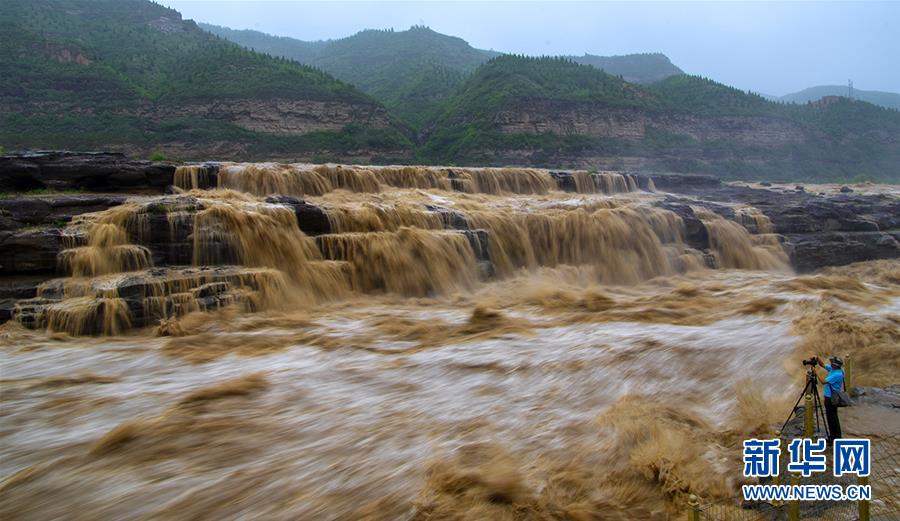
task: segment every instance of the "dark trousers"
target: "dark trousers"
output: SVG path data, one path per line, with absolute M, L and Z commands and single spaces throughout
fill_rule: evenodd
M 828 444 L 830 445 L 835 439 L 843 437 L 842 436 L 841 428 L 838 416 L 838 410 L 837 406 L 833 405 L 830 397 L 824 397 L 824 405 L 827 424 L 828 425 L 829 435 Z

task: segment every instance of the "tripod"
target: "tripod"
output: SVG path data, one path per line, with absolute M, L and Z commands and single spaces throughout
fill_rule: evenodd
M 781 431 L 782 433 L 790 421 L 797 413 L 797 410 L 800 403 L 804 398 L 807 392 L 811 394 L 813 403 L 815 422 L 815 432 L 824 432 L 826 438 L 830 438 L 830 434 L 827 422 L 825 418 L 824 406 L 821 401 L 818 391 L 818 379 L 815 371 L 815 367 L 811 367 L 807 372 L 807 382 L 792 410 L 788 417 L 782 426 Z

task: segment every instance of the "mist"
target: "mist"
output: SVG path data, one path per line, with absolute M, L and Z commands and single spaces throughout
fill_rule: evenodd
M 364 29 L 405 29 L 412 25 L 426 25 L 439 32 L 463 38 L 475 47 L 531 55 L 589 54 L 608 55 L 650 52 L 662 52 L 687 73 L 702 75 L 739 88 L 772 95 L 782 95 L 816 85 L 845 84 L 852 79 L 857 89 L 900 91 L 900 33 L 900 3 L 886 2 L 721 2 L 614 2 L 311 2 L 256 0 L 165 0 L 161 3 L 181 11 L 185 18 L 240 29 L 251 29 L 304 40 L 339 39 Z

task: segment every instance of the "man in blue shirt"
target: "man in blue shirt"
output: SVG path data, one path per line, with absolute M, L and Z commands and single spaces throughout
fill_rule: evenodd
M 822 359 L 817 356 L 817 363 L 829 373 L 824 377 L 817 371 L 818 380 L 823 386 L 824 404 L 829 433 L 828 445 L 831 446 L 834 440 L 842 437 L 841 427 L 838 416 L 838 407 L 832 403 L 832 391 L 842 391 L 844 388 L 844 373 L 842 368 L 843 360 L 839 357 L 834 356 L 829 359 L 830 365 L 825 365 Z

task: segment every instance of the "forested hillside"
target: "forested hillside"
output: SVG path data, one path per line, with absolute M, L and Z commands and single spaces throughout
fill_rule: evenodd
M 713 173 L 724 178 L 830 180 L 869 179 L 900 181 L 900 112 L 836 96 L 807 104 L 776 102 L 700 77 L 683 74 L 661 54 L 617 57 L 587 65 L 562 57 L 533 58 L 475 50 L 464 41 L 418 26 L 406 31 L 364 31 L 346 39 L 310 43 L 248 31 L 211 29 L 271 55 L 256 52 L 206 31 L 173 10 L 145 0 L 6 0 L 0 14 L 0 143 L 7 150 L 26 148 L 107 149 L 145 158 L 156 151 L 178 159 L 219 159 L 520 165 Z M 615 75 L 599 69 L 620 66 Z M 646 83 L 629 82 L 639 73 Z
M 627 81 L 634 83 L 649 84 L 676 75 L 685 74 L 682 70 L 673 64 L 668 57 L 660 53 L 646 53 L 615 56 L 600 56 L 588 54 L 581 56 L 571 56 L 572 60 L 578 63 L 595 67 L 613 75 L 620 76 Z
M 779 100 L 796 103 L 804 103 L 813 102 L 818 100 L 825 96 L 849 96 L 848 86 L 830 85 L 812 87 L 793 93 L 782 96 Z M 900 93 L 854 89 L 853 94 L 854 99 L 863 101 L 884 107 L 900 110 Z
M 291 153 L 341 156 L 350 149 L 369 148 L 390 151 L 409 149 L 409 142 L 394 128 L 385 109 L 366 94 L 320 71 L 301 64 L 252 52 L 205 32 L 173 10 L 145 0 L 6 0 L 0 14 L 0 143 L 7 147 L 121 148 L 139 153 L 158 148 L 192 158 L 207 155 L 209 150 L 256 153 Z
M 310 42 L 273 36 L 254 31 L 236 30 L 201 23 L 202 28 L 229 40 L 258 51 L 289 58 L 318 68 L 357 87 L 381 101 L 394 114 L 414 127 L 421 127 L 433 117 L 436 105 L 453 92 L 458 85 L 483 62 L 500 53 L 476 49 L 460 38 L 440 34 L 426 27 L 415 26 L 405 31 L 381 30 L 366 30 L 346 38 L 321 42 Z
M 566 59 L 502 56 L 487 62 L 448 99 L 431 135 L 420 152 L 425 161 L 477 164 L 520 163 L 605 168 L 625 168 L 713 173 L 728 178 L 787 179 L 871 179 L 900 180 L 900 112 L 839 98 L 810 106 L 778 103 L 697 76 L 677 75 L 644 87 Z

